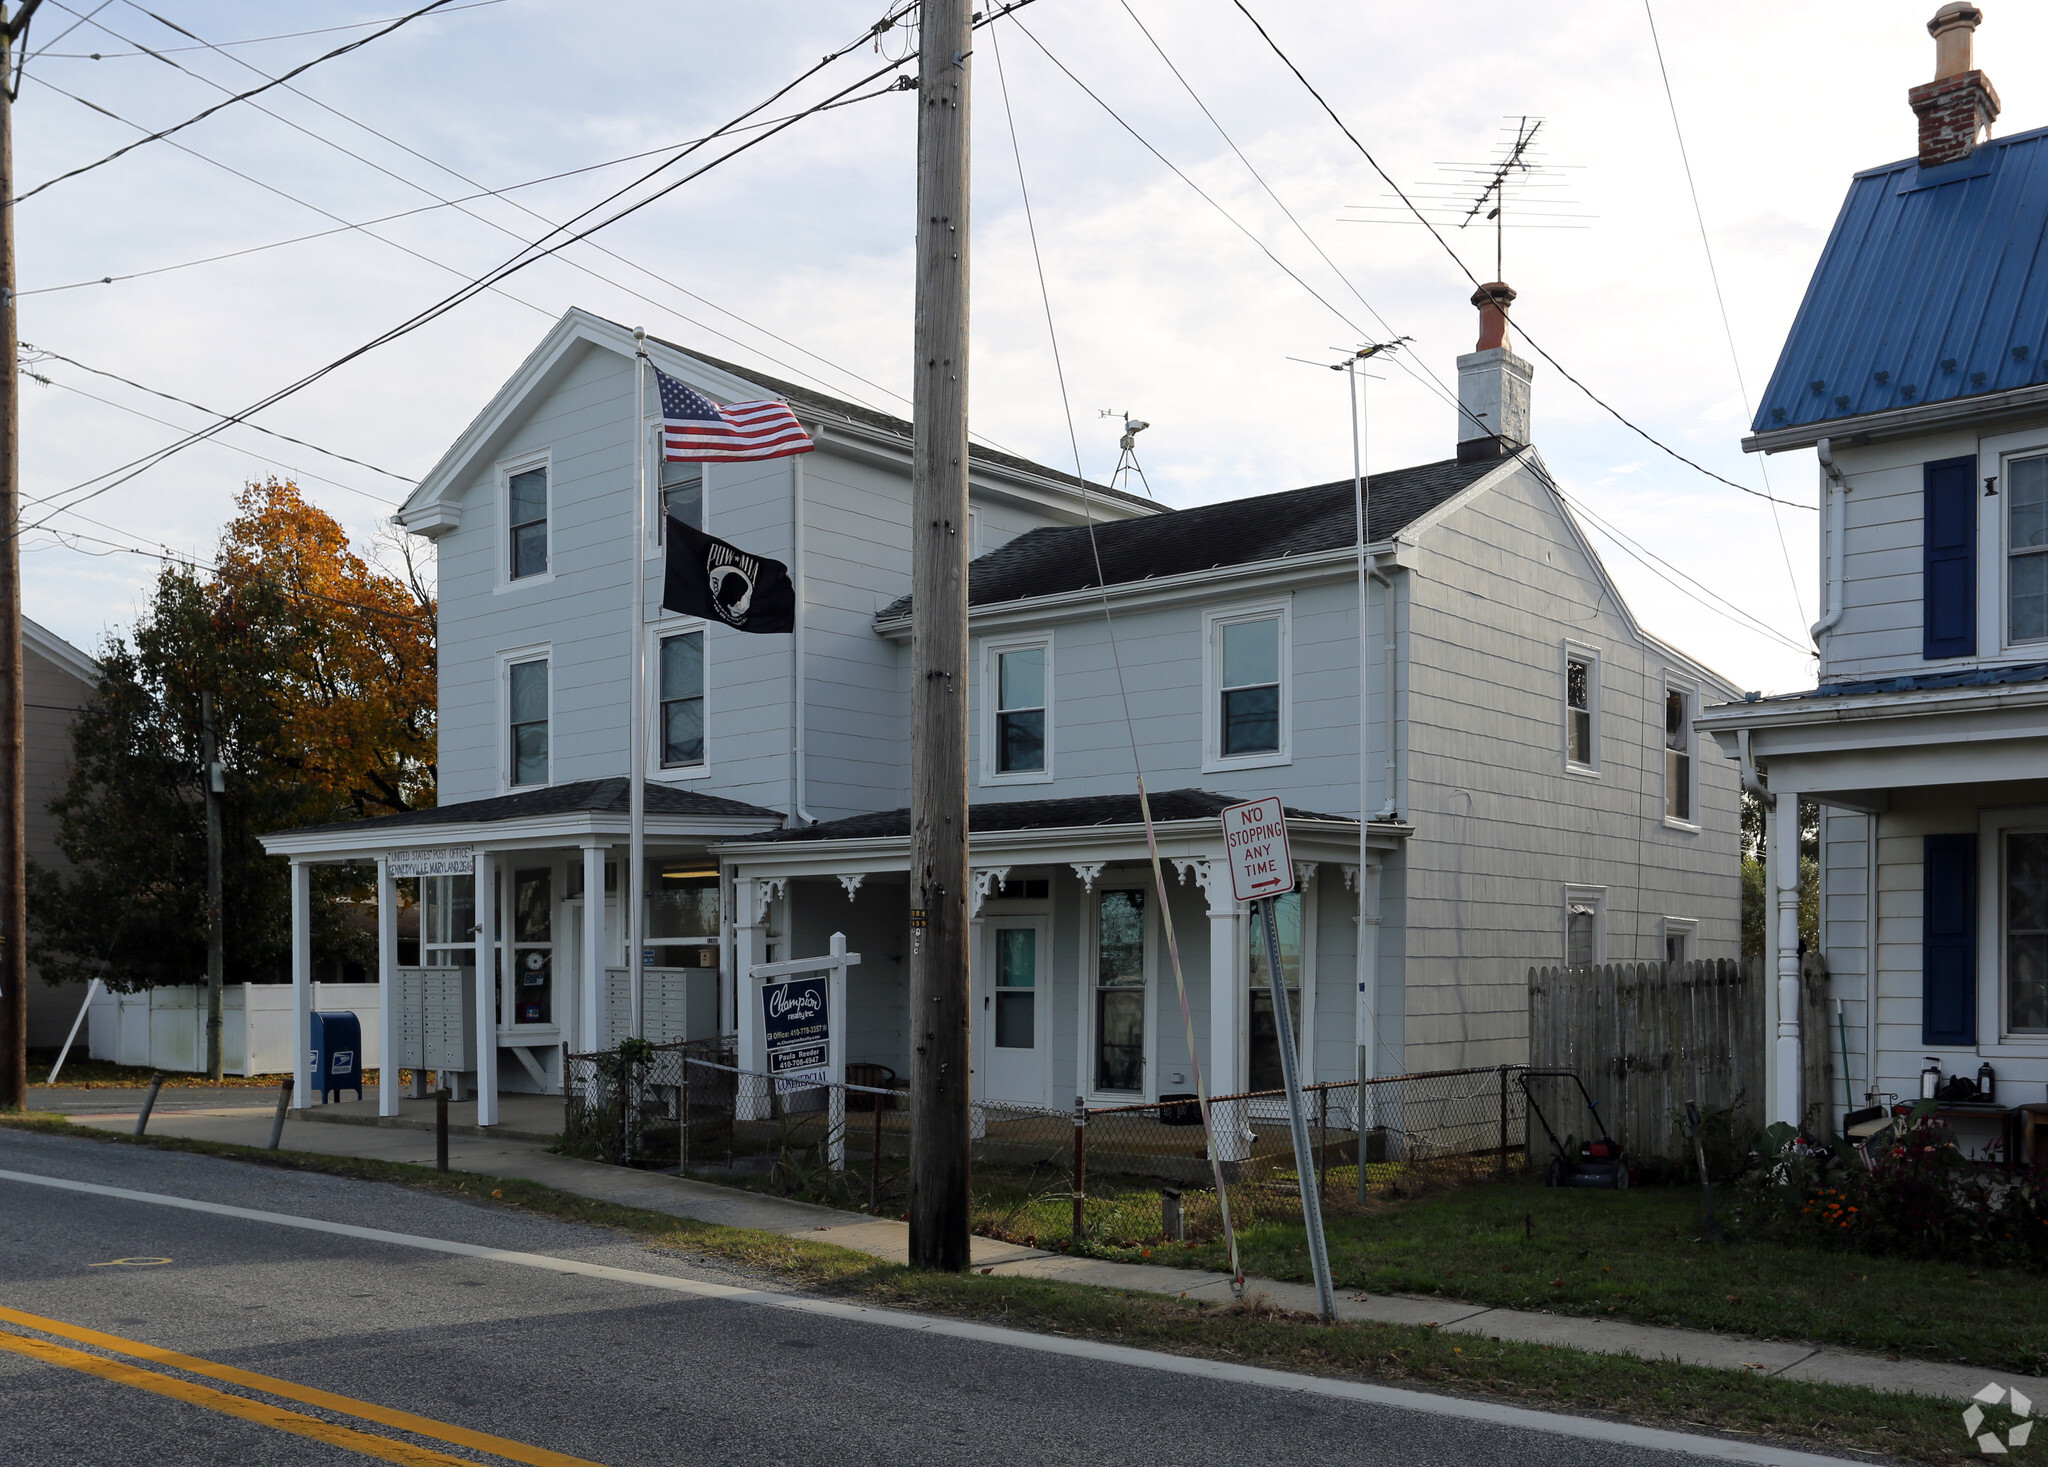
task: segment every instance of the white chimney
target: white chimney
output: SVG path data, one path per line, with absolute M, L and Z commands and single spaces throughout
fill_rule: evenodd
M 1462 463 L 1509 455 L 1530 442 L 1530 390 L 1534 367 L 1514 353 L 1508 345 L 1507 309 L 1517 293 L 1503 282 L 1481 286 L 1470 301 L 1480 312 L 1480 335 L 1475 350 L 1458 358 L 1460 410 L 1457 458 Z

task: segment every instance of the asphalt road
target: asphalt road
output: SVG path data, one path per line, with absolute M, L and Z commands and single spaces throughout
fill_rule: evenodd
M 128 1367 L 190 1394 L 196 1386 L 413 1446 L 373 1454 L 50 1361 L 50 1333 L 23 1324 L 22 1314 L 118 1337 L 603 1464 L 1401 1464 L 1401 1467 L 1667 1467 L 1704 1460 L 1692 1455 L 764 1305 L 760 1291 L 794 1301 L 780 1284 L 652 1249 L 609 1232 L 403 1190 L 202 1157 L 0 1131 L 0 1169 L 576 1261 L 697 1284 L 742 1286 L 755 1298 L 691 1297 L 658 1282 L 565 1273 L 0 1178 L 0 1334 L 46 1342 L 44 1357 L 0 1347 L 0 1461 L 16 1466 L 235 1464 L 235 1467 L 325 1467 L 385 1460 L 499 1462 L 507 1458 L 360 1417 L 129 1359 Z M 93 1342 L 59 1342 L 82 1358 L 119 1359 Z

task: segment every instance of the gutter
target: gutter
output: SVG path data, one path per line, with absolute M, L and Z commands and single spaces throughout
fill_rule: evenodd
M 1821 638 L 1839 624 L 1844 614 L 1844 569 L 1846 521 L 1846 495 L 1850 487 L 1831 454 L 1831 439 L 1823 436 L 1814 447 L 1828 482 L 1824 489 L 1824 509 L 1828 545 L 1827 602 L 1829 609 L 1810 629 L 1810 635 L 1818 652 Z

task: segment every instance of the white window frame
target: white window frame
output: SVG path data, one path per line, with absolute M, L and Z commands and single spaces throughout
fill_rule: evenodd
M 1976 661 L 2021 663 L 2048 660 L 2048 641 L 2012 642 L 2008 599 L 2007 518 L 2009 465 L 2012 460 L 2048 454 L 2048 430 L 2038 427 L 1982 437 L 1976 442 L 1977 484 L 1975 491 L 1979 512 L 1977 569 L 1979 652 Z M 1983 493 L 1983 480 L 1995 473 L 1997 494 L 1988 496 Z
M 1654 743 L 1660 775 L 1660 817 L 1665 828 L 1688 833 L 1697 833 L 1701 830 L 1699 797 L 1701 764 L 1700 751 L 1701 736 L 1694 725 L 1699 715 L 1700 691 L 1698 681 L 1667 670 L 1661 679 L 1654 723 Z M 1666 702 L 1674 691 L 1686 698 L 1685 728 L 1688 788 L 1686 792 L 1689 819 L 1669 815 L 1668 762 L 1666 758 Z
M 977 558 L 983 553 L 983 523 L 982 512 L 977 508 L 970 507 L 968 511 L 968 547 L 970 559 Z
M 1600 649 L 1587 644 L 1568 639 L 1563 642 L 1560 666 L 1560 728 L 1563 766 L 1565 773 L 1599 779 L 1601 770 L 1602 656 Z M 1588 665 L 1588 708 L 1590 729 L 1589 746 L 1590 760 L 1582 762 L 1572 758 L 1571 739 L 1572 711 L 1569 702 L 1570 663 L 1580 660 Z
M 648 441 L 647 476 L 647 536 L 644 548 L 645 558 L 652 559 L 663 556 L 665 544 L 665 517 L 662 512 L 662 492 L 661 477 L 665 444 L 663 420 L 658 416 L 649 420 L 647 427 Z M 704 533 L 709 533 L 712 483 L 711 464 L 707 462 L 695 465 L 701 472 L 701 497 Z
M 1303 1084 L 1318 1083 L 1315 1062 L 1317 943 L 1319 882 L 1312 878 L 1296 883 L 1302 902 L 1299 1027 L 1295 1035 L 1298 1071 Z M 1239 1073 L 1244 1079 L 1244 1089 L 1250 1089 L 1251 1050 L 1250 1011 L 1252 992 L 1252 954 L 1255 944 L 1262 953 L 1265 940 L 1263 923 L 1250 904 L 1244 904 L 1240 930 L 1247 936 L 1239 951 Z M 1283 1105 L 1273 1115 L 1284 1118 L 1286 1113 Z
M 1291 764 L 1292 707 L 1291 597 L 1205 611 L 1203 621 L 1203 658 L 1204 740 L 1202 772 L 1210 774 Z M 1277 751 L 1226 757 L 1222 754 L 1222 680 L 1223 628 L 1230 625 L 1271 619 L 1278 620 L 1279 730 Z
M 713 763 L 711 726 L 712 640 L 708 635 L 709 623 L 699 618 L 671 617 L 648 624 L 645 652 L 646 688 L 645 722 L 647 777 L 667 783 L 704 779 L 710 775 Z M 704 681 L 704 758 L 698 765 L 666 766 L 662 763 L 661 733 L 660 646 L 666 638 L 695 631 L 704 632 L 703 659 Z
M 1079 985 L 1079 1034 L 1083 1037 L 1078 1060 L 1077 1092 L 1101 1103 L 1130 1103 L 1134 1094 L 1149 1102 L 1157 1097 L 1157 975 L 1159 959 L 1158 889 L 1139 877 L 1099 877 L 1092 892 L 1084 897 L 1083 967 Z M 1143 893 L 1146 911 L 1144 945 L 1144 1052 L 1141 1088 L 1138 1092 L 1100 1090 L 1096 1085 L 1096 995 L 1099 972 L 1100 903 L 1108 892 L 1136 890 Z
M 554 717 L 557 705 L 554 677 L 555 665 L 550 642 L 501 651 L 497 658 L 498 785 L 502 793 L 551 787 L 554 755 L 556 751 Z M 539 783 L 513 784 L 513 758 L 511 730 L 511 668 L 515 665 L 545 660 L 548 668 L 549 769 L 547 779 Z
M 555 532 L 557 526 L 558 486 L 552 465 L 552 448 L 545 448 L 499 461 L 495 466 L 496 481 L 495 498 L 496 510 L 492 532 L 495 538 L 496 592 L 522 591 L 552 582 L 557 570 Z M 513 476 L 536 468 L 544 470 L 547 484 L 547 569 L 542 572 L 516 578 L 512 577 L 510 483 Z
M 1564 887 L 1560 911 L 1561 926 L 1559 930 L 1564 966 L 1571 966 L 1570 937 L 1570 921 L 1574 905 L 1590 906 L 1593 910 L 1593 952 L 1590 962 L 1595 966 L 1605 963 L 1608 933 L 1607 887 L 1567 883 Z
M 1698 919 L 1666 916 L 1660 920 L 1659 944 L 1657 961 L 1669 961 L 1667 955 L 1669 942 L 1675 937 L 1684 938 L 1686 955 L 1681 961 L 1698 961 Z
M 1979 823 L 1978 891 L 1979 923 L 1977 956 L 1979 1041 L 1972 1049 L 1985 1057 L 2039 1060 L 2048 1050 L 2048 1032 L 2015 1033 L 2010 1029 L 2005 938 L 2005 838 L 2008 834 L 2048 830 L 2048 806 L 2037 805 L 1983 811 Z M 1985 1016 L 1995 1016 L 1995 1030 L 1985 1023 Z M 1996 1033 L 1995 1040 L 1982 1037 L 1988 1032 Z
M 979 684 L 983 693 L 978 729 L 981 758 L 980 782 L 985 785 L 1050 783 L 1054 777 L 1054 639 L 1050 632 L 1040 636 L 983 641 Z M 1045 758 L 1043 771 L 1004 772 L 999 769 L 998 706 L 1000 696 L 998 659 L 1003 653 L 1039 649 L 1044 652 L 1045 694 Z

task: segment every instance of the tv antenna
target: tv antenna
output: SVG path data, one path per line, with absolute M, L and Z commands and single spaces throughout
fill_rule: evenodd
M 1137 419 L 1124 410 L 1100 410 L 1098 416 L 1104 418 L 1121 419 L 1124 430 L 1119 440 L 1119 458 L 1110 480 L 1111 489 L 1124 488 L 1126 493 L 1129 474 L 1136 473 L 1148 497 L 1156 498 L 1135 453 L 1136 435 L 1151 426 L 1148 421 Z
M 1586 229 L 1597 215 L 1575 212 L 1578 201 L 1561 196 L 1570 186 L 1561 175 L 1569 165 L 1551 164 L 1538 140 L 1546 119 L 1522 115 L 1509 117 L 1492 157 L 1481 161 L 1440 161 L 1441 177 L 1411 186 L 1407 191 L 1413 210 L 1391 190 L 1384 197 L 1394 202 L 1353 206 L 1363 215 L 1343 222 L 1376 223 L 1414 223 L 1418 212 L 1430 225 L 1461 230 L 1492 223 L 1496 239 L 1495 280 L 1504 279 L 1504 241 L 1512 202 L 1515 228 Z

